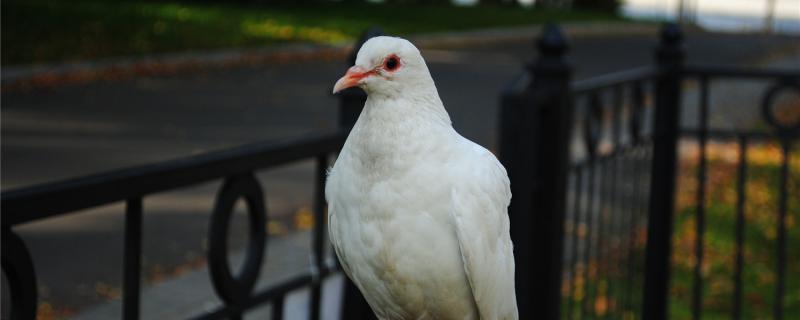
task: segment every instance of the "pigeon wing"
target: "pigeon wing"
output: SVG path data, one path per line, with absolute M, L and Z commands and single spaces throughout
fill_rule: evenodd
M 451 213 L 458 238 L 465 271 L 469 281 L 474 299 L 482 319 L 518 319 L 514 283 L 514 269 L 513 246 L 510 239 L 508 214 L 507 210 L 511 197 L 508 177 L 505 170 L 493 154 L 472 142 L 471 153 L 456 169 L 457 182 L 451 193 Z

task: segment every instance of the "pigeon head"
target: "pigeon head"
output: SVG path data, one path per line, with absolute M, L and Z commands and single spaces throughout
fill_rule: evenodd
M 347 88 L 358 86 L 365 90 L 369 95 L 378 95 L 390 97 L 407 93 L 415 88 L 433 87 L 433 82 L 424 60 L 419 51 L 412 43 L 405 39 L 385 36 L 379 36 L 370 39 L 362 45 L 357 55 L 356 64 L 347 70 L 346 74 L 336 82 L 332 92 L 336 93 Z

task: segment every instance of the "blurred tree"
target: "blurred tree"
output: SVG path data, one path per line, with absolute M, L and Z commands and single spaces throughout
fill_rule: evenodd
M 535 6 L 541 8 L 566 8 L 570 7 L 573 1 L 574 0 L 536 0 L 535 2 Z
M 183 2 L 192 2 L 215 3 L 230 3 L 251 5 L 274 4 L 289 4 L 297 2 L 301 3 L 318 2 L 322 2 L 317 0 L 226 0 L 222 1 L 208 0 L 192 0 Z M 168 0 L 166 0 L 161 2 L 172 2 Z
M 620 6 L 621 2 L 620 0 L 572 0 L 573 8 L 577 9 L 581 9 L 599 11 L 615 13 L 617 12 Z
M 519 4 L 518 1 L 514 0 L 481 0 L 480 3 L 483 4 L 503 5 L 508 6 L 514 6 Z
M 424 4 L 434 4 L 438 5 L 445 4 L 452 4 L 452 0 L 383 0 L 384 2 L 389 3 L 403 3 Z

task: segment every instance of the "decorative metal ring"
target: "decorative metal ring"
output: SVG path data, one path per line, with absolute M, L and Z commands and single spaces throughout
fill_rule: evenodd
M 36 318 L 37 302 L 37 286 L 35 272 L 32 260 L 28 250 L 23 241 L 16 233 L 9 229 L 2 230 L 2 269 L 6 276 L 10 290 L 11 302 L 11 306 L 10 319 L 28 319 L 32 320 Z
M 783 81 L 774 85 L 766 92 L 762 102 L 762 114 L 766 121 L 777 130 L 779 135 L 788 135 L 794 132 L 800 132 L 800 119 L 794 123 L 785 124 L 777 120 L 773 111 L 775 104 L 775 100 L 779 93 L 785 90 L 794 90 L 800 97 L 800 82 L 794 81 L 796 82 Z M 800 102 L 798 102 L 797 106 L 800 106 Z
M 217 196 L 216 203 L 209 225 L 209 246 L 207 258 L 209 265 L 212 282 L 217 293 L 226 303 L 235 305 L 244 303 L 250 295 L 258 278 L 266 246 L 266 223 L 267 219 L 262 189 L 252 173 L 228 177 Z M 235 277 L 231 272 L 228 261 L 228 248 L 227 243 L 229 226 L 235 203 L 240 197 L 244 197 L 248 208 L 249 226 L 249 238 L 245 260 L 243 265 Z
M 596 93 L 592 93 L 590 97 L 588 108 L 584 114 L 583 123 L 583 137 L 585 148 L 590 159 L 592 159 L 596 156 L 598 147 L 602 132 L 602 104 L 599 95 Z
M 645 95 L 642 83 L 638 82 L 633 87 L 633 98 L 629 117 L 629 132 L 634 142 L 640 141 L 642 137 L 642 129 L 644 114 Z

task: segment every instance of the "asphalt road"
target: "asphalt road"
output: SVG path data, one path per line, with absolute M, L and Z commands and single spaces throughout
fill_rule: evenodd
M 337 105 L 330 92 L 333 83 L 348 67 L 343 63 L 320 61 L 276 64 L 228 69 L 212 69 L 170 76 L 141 78 L 25 92 L 10 92 L 2 94 L 2 190 L 135 165 L 150 163 L 258 141 L 283 139 L 311 132 L 335 129 Z M 33 223 L 17 228 L 32 252 L 40 284 L 40 299 L 59 310 L 73 311 L 114 297 L 120 286 L 122 263 L 122 207 L 118 205 L 96 209 L 90 212 Z M 456 129 L 464 135 L 491 149 L 495 147 L 498 97 L 500 91 L 533 57 L 533 42 L 427 50 L 423 52 Z M 151 282 L 158 282 L 202 260 L 207 224 L 218 182 L 147 198 L 145 202 L 144 277 Z M 691 34 L 687 39 L 688 63 L 736 65 L 758 65 L 788 50 L 798 50 L 798 39 L 784 36 L 750 35 Z M 577 79 L 651 63 L 656 37 L 621 36 L 573 39 L 569 55 Z M 261 174 L 270 213 L 288 225 L 293 224 L 290 214 L 310 204 L 312 176 L 310 163 L 301 163 Z M 243 234 L 235 234 L 232 246 L 241 246 Z M 232 228 L 244 228 L 244 222 L 238 220 Z

